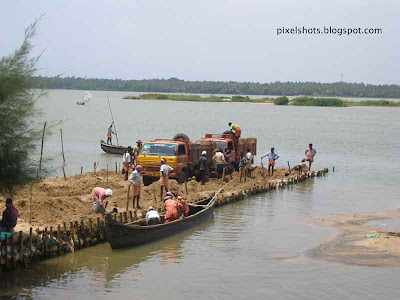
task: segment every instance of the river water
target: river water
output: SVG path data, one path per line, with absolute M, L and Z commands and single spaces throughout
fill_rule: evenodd
M 315 260 L 307 256 L 306 251 L 335 236 L 337 232 L 331 228 L 321 226 L 320 218 L 332 215 L 389 211 L 399 207 L 400 192 L 399 187 L 400 109 L 361 107 L 342 108 L 286 107 L 262 104 L 226 103 L 206 103 L 124 100 L 123 96 L 135 93 L 93 91 L 93 100 L 86 106 L 75 105 L 85 94 L 81 91 L 50 91 L 48 96 L 40 101 L 46 120 L 63 120 L 64 145 L 68 174 L 92 170 L 94 161 L 99 161 L 100 168 L 113 165 L 121 158 L 103 153 L 99 145 L 111 120 L 106 95 L 109 95 L 120 144 L 132 146 L 137 139 L 170 138 L 176 133 L 184 131 L 193 141 L 207 132 L 220 133 L 226 129 L 229 121 L 240 124 L 243 137 L 253 136 L 258 138 L 258 164 L 260 155 L 272 146 L 281 157 L 277 162 L 278 168 L 299 162 L 309 141 L 313 143 L 318 152 L 315 161 L 315 168 L 329 167 L 329 174 L 285 189 L 258 195 L 216 209 L 212 220 L 193 229 L 167 239 L 139 247 L 113 252 L 108 243 L 40 263 L 27 270 L 22 270 L 1 275 L 0 295 L 36 299 L 153 299 L 161 297 L 165 299 L 373 299 L 399 299 L 400 293 L 397 284 L 400 274 L 400 270 L 396 268 L 362 267 Z M 59 173 L 61 165 L 59 127 L 53 129 L 54 135 L 46 139 L 45 150 L 57 146 L 47 155 L 54 156 L 53 163 Z

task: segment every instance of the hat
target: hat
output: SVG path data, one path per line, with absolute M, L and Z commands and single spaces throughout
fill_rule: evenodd
M 168 192 L 167 191 L 166 196 L 174 197 L 174 194 L 172 192 Z
M 171 196 L 166 196 L 164 199 L 164 201 L 174 198 Z
M 153 210 L 155 209 L 151 206 L 149 206 L 147 210 L 148 211 Z
M 140 139 L 136 142 L 139 144 L 143 143 L 142 142 Z
M 207 151 L 202 151 L 201 155 L 207 155 Z
M 137 165 L 135 169 L 140 173 L 142 172 L 143 167 L 141 165 Z
M 108 196 L 112 196 L 112 190 L 108 188 L 107 188 L 105 192 L 105 195 Z
M 165 158 L 161 158 L 161 162 L 166 163 L 166 162 Z

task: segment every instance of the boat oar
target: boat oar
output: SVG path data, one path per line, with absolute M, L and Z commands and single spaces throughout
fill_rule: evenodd
M 216 197 L 225 187 L 238 178 L 239 177 L 235 177 L 235 178 L 231 180 L 222 187 L 215 193 L 213 197 L 207 205 L 208 206 L 210 206 L 215 199 Z

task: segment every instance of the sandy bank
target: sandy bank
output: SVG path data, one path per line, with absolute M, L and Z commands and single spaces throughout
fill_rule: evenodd
M 337 228 L 342 232 L 337 237 L 312 249 L 307 252 L 311 257 L 323 260 L 358 265 L 396 267 L 400 266 L 400 234 L 383 230 L 377 227 L 366 224 L 369 221 L 383 219 L 398 219 L 400 223 L 400 211 L 396 211 L 379 214 L 341 216 L 331 217 L 322 219 L 322 224 Z
M 62 178 L 46 179 L 37 184 L 33 184 L 32 217 L 32 223 L 29 225 L 29 216 L 30 206 L 29 196 L 30 192 L 29 185 L 17 190 L 13 198 L 20 215 L 19 221 L 15 229 L 16 231 L 29 229 L 29 227 L 42 228 L 45 226 L 55 226 L 64 222 L 86 220 L 90 218 L 94 219 L 99 216 L 92 212 L 92 204 L 91 191 L 95 186 L 108 187 L 113 190 L 113 196 L 109 198 L 109 202 L 107 210 L 117 207 L 119 211 L 125 211 L 127 199 L 128 181 L 124 181 L 122 174 L 109 171 L 107 181 L 107 174 L 105 170 L 101 170 L 96 173 L 89 173 L 67 177 L 67 181 Z M 203 186 L 194 180 L 189 181 L 187 184 L 188 195 L 186 193 L 184 184 L 180 185 L 174 180 L 170 180 L 170 190 L 176 190 L 185 196 L 188 202 L 192 202 L 208 196 L 212 194 L 220 188 L 224 184 L 221 179 L 212 179 Z M 253 172 L 251 179 L 241 183 L 237 180 L 223 190 L 227 193 L 244 189 L 266 182 L 285 178 L 286 169 L 276 170 L 273 177 L 264 177 L 261 168 L 257 167 Z M 160 208 L 162 204 L 160 200 L 160 189 L 158 181 L 149 186 L 142 187 L 140 205 L 144 209 L 151 205 Z M 5 202 L 3 198 L 0 198 L 0 210 L 5 209 Z M 132 210 L 132 201 L 130 198 L 129 203 L 129 209 Z M 233 178 L 237 177 L 238 173 L 234 172 Z M 228 174 L 227 179 L 232 178 Z

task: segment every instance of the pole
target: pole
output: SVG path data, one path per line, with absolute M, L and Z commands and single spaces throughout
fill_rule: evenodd
M 117 145 L 119 146 L 119 144 L 117 132 L 115 124 L 113 117 L 113 116 L 110 103 L 109 98 L 109 97 L 107 94 L 108 103 L 110 111 L 112 117 L 112 121 L 114 125 L 114 128 L 117 141 Z
M 61 139 L 62 150 L 63 164 L 62 168 L 64 177 L 65 181 L 66 180 L 65 165 L 66 165 L 64 153 L 63 142 L 63 138 L 62 129 L 60 129 Z
M 45 130 L 47 123 L 46 121 L 44 124 L 44 125 L 42 137 L 41 146 L 41 152 L 40 156 L 39 167 L 37 175 L 37 180 L 39 180 L 39 176 L 41 171 L 42 158 L 43 154 L 44 138 L 45 134 Z
M 129 207 L 129 203 L 130 193 L 130 189 L 131 185 L 129 183 L 128 187 L 127 196 L 126 207 L 126 211 L 128 211 Z
M 30 183 L 30 199 L 29 197 L 30 201 L 29 216 L 29 221 L 30 225 L 32 222 L 32 183 Z

